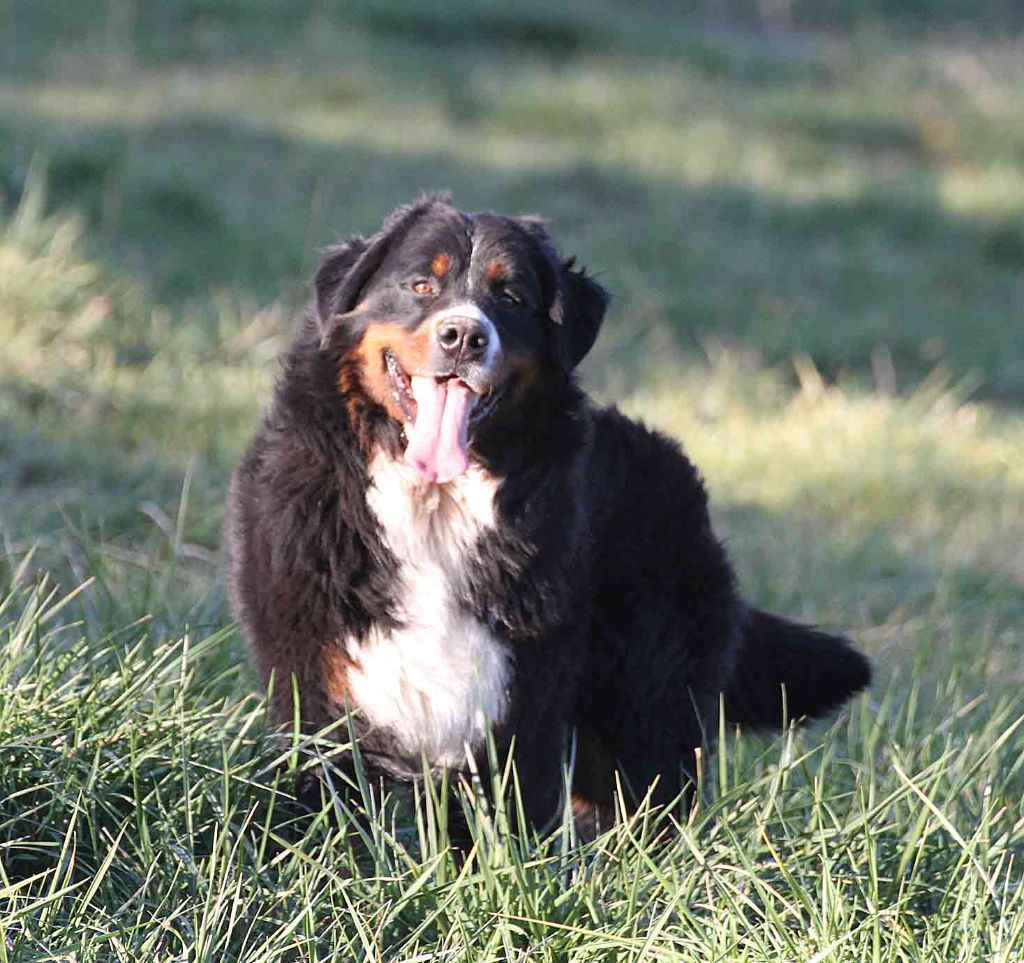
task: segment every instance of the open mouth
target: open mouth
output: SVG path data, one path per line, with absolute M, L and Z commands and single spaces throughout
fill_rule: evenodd
M 393 400 L 403 413 L 406 422 L 410 423 L 415 420 L 417 409 L 416 401 L 411 389 L 411 379 L 401 367 L 395 355 L 389 351 L 384 351 L 384 358 L 390 381 Z
M 388 372 L 393 399 L 405 418 L 408 442 L 405 454 L 406 460 L 427 481 L 442 484 L 462 474 L 468 467 L 468 434 L 470 425 L 478 422 L 492 411 L 501 393 L 491 390 L 480 394 L 459 376 L 410 375 L 402 368 L 393 352 L 384 351 L 384 360 Z

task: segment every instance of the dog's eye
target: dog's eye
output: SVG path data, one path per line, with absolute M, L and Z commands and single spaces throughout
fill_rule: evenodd
M 499 304 L 506 307 L 517 307 L 523 303 L 521 298 L 516 291 L 506 288 L 499 292 L 497 298 Z
M 417 278 L 409 284 L 410 289 L 414 293 L 421 296 L 430 295 L 436 293 L 434 282 L 426 278 Z

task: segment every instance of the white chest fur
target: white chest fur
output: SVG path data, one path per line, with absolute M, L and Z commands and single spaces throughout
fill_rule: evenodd
M 426 483 L 404 464 L 379 455 L 370 466 L 372 483 L 365 497 L 381 526 L 385 542 L 399 563 L 398 610 L 402 623 L 396 630 L 374 630 L 362 643 L 349 645 L 354 663 L 348 674 L 349 698 L 372 725 L 386 728 L 404 750 L 412 756 L 424 755 L 433 766 L 458 766 L 465 762 L 466 745 L 479 746 L 489 726 L 499 722 L 506 712 L 512 667 L 506 646 L 486 626 L 459 609 L 454 589 L 474 541 L 494 525 L 494 495 L 498 483 L 475 465 L 459 478 L 442 486 Z

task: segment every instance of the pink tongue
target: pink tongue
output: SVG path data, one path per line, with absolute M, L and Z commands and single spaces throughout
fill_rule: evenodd
M 455 378 L 439 381 L 431 377 L 411 376 L 411 387 L 417 406 L 417 412 L 413 425 L 407 429 L 409 439 L 404 458 L 426 481 L 442 484 L 451 480 L 465 472 L 468 466 L 467 439 L 472 390 L 463 382 Z

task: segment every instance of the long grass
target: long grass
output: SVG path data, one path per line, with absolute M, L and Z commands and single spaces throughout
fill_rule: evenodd
M 568 819 L 545 840 L 529 842 L 501 832 L 508 819 L 481 803 L 466 805 L 476 845 L 466 863 L 457 863 L 445 848 L 443 817 L 428 792 L 396 812 L 367 801 L 359 818 L 328 794 L 324 816 L 299 822 L 280 779 L 293 750 L 263 729 L 263 706 L 240 685 L 238 663 L 224 660 L 225 630 L 172 633 L 162 641 L 147 623 L 117 626 L 117 608 L 86 614 L 89 595 L 103 595 L 103 569 L 70 597 L 29 576 L 24 565 L 2 598 L 0 829 L 0 959 L 317 960 L 381 959 L 1018 960 L 1024 935 L 1020 861 L 1024 830 L 1024 732 L 1012 694 L 987 698 L 950 679 L 927 682 L 897 673 L 843 721 L 808 734 L 792 732 L 769 744 L 723 732 L 726 746 L 705 771 L 698 807 L 685 822 L 644 808 L 589 843 L 579 843 Z M 313 750 L 300 744 L 297 765 Z

